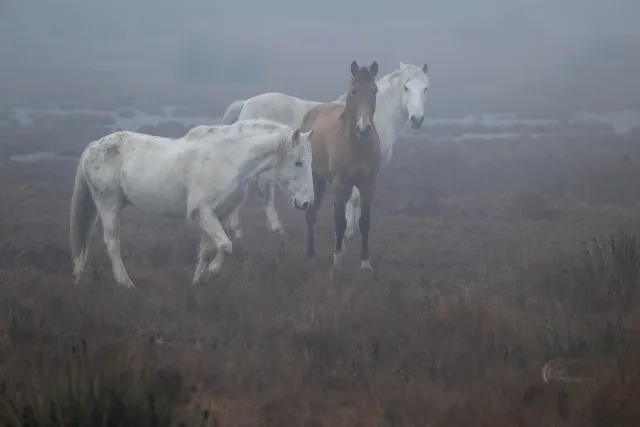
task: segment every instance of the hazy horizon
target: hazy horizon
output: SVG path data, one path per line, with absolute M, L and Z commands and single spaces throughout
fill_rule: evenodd
M 327 0 L 320 3 L 296 3 L 290 0 L 212 3 L 201 0 L 188 0 L 179 4 L 152 0 L 102 2 L 73 0 L 58 3 L 48 0 L 31 3 L 7 0 L 0 2 L 0 47 L 5 71 L 0 82 L 0 94 L 6 105 L 56 103 L 87 106 L 92 103 L 166 103 L 218 111 L 231 101 L 268 91 L 281 91 L 309 99 L 332 100 L 345 90 L 350 62 L 354 59 L 365 65 L 376 59 L 383 75 L 397 67 L 399 61 L 429 65 L 431 86 L 426 108 L 433 114 L 505 111 L 524 112 L 621 109 L 640 106 L 640 89 L 634 81 L 640 73 L 640 28 L 635 24 L 640 16 L 640 3 L 624 0 L 605 2 L 567 0 L 561 4 L 545 0 L 493 0 L 481 3 L 465 0 L 456 7 L 443 1 L 395 3 Z

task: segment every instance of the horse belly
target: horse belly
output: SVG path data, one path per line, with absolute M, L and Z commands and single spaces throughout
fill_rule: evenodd
M 147 186 L 144 190 L 140 189 L 123 188 L 125 196 L 130 204 L 136 208 L 146 212 L 158 214 L 162 216 L 176 218 L 184 218 L 186 215 L 186 192 L 182 189 L 170 185 L 159 188 L 155 188 Z
M 121 182 L 121 187 L 127 202 L 138 209 L 146 212 L 153 213 L 168 217 L 185 217 L 186 213 L 187 196 L 184 184 L 171 173 L 163 173 L 156 169 L 152 170 L 139 170 L 134 173 L 123 172 Z

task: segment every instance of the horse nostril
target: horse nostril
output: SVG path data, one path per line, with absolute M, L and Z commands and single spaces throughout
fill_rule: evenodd
M 423 115 L 418 118 L 415 117 L 417 116 L 411 115 L 410 119 L 413 124 L 417 126 L 421 126 L 424 120 L 424 115 Z
M 308 208 L 309 204 L 309 202 L 306 202 L 306 201 L 302 203 L 302 206 L 301 206 L 303 210 Z

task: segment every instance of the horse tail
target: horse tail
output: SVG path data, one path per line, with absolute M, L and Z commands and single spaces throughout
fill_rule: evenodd
M 88 258 L 88 246 L 90 239 L 97 217 L 97 208 L 90 190 L 86 177 L 84 167 L 84 156 L 82 156 L 76 171 L 74 188 L 71 200 L 70 225 L 70 240 L 74 273 L 77 279 L 80 277 L 86 265 Z
M 225 125 L 233 124 L 237 121 L 240 114 L 245 104 L 246 100 L 237 100 L 232 102 L 227 109 L 224 114 L 220 124 Z

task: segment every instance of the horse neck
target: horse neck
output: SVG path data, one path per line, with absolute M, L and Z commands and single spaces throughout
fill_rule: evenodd
M 276 167 L 279 157 L 283 151 L 286 137 L 279 132 L 264 136 L 259 142 L 251 141 L 252 144 L 249 150 L 249 155 L 242 163 L 240 170 L 244 172 L 237 178 L 243 183 L 248 183 L 255 177 L 265 171 Z
M 339 119 L 343 122 L 343 127 L 347 132 L 350 141 L 356 141 L 359 139 L 357 134 L 356 125 L 358 119 L 357 114 L 357 105 L 354 105 L 355 101 L 352 97 L 348 95 L 346 99 L 344 104 L 344 108 Z
M 396 82 L 390 79 L 382 83 L 383 78 L 379 84 L 379 90 L 376 102 L 376 110 L 374 114 L 374 120 L 379 136 L 381 145 L 381 149 L 383 153 L 389 150 L 394 145 L 397 136 L 399 132 L 406 123 L 408 116 L 406 110 L 402 104 L 402 92 L 398 88 Z

